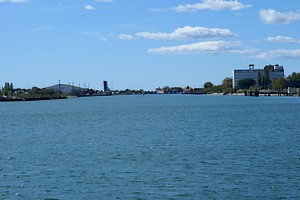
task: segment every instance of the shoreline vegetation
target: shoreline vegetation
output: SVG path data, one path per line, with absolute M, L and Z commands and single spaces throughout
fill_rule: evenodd
M 217 95 L 221 96 L 225 95 L 230 96 L 299 96 L 300 98 L 300 93 L 298 88 L 298 93 L 289 93 L 286 91 L 264 90 L 254 90 L 250 89 L 246 90 L 240 90 L 233 92 L 227 93 L 223 91 L 210 91 L 206 92 L 201 88 L 194 88 L 196 89 L 191 88 L 189 91 L 181 92 L 172 88 L 161 88 L 163 92 L 151 91 L 136 90 L 118 91 L 110 91 L 109 93 L 91 94 L 80 95 L 60 94 L 45 96 L 41 94 L 37 94 L 33 96 L 28 95 L 24 97 L 16 95 L 6 96 L 0 96 L 0 102 L 21 102 L 30 101 L 53 100 L 58 100 L 74 98 L 85 97 L 108 96 L 131 95 L 165 95 L 169 94 L 196 95 L 208 95 L 217 96 Z
M 87 88 L 73 89 L 68 92 L 64 92 L 59 89 L 40 88 L 36 87 L 29 89 L 14 88 L 12 83 L 6 82 L 4 86 L 0 90 L 0 102 L 34 101 L 43 100 L 50 100 L 83 97 L 103 96 L 122 95 L 135 95 L 158 94 L 179 94 L 202 95 L 226 95 L 239 96 L 243 95 L 248 96 L 300 96 L 300 73 L 294 73 L 285 78 L 278 78 L 271 81 L 267 79 L 261 80 L 246 79 L 238 81 L 238 86 L 234 88 L 232 86 L 232 78 L 227 77 L 223 80 L 221 85 L 215 85 L 210 82 L 206 82 L 203 86 L 203 88 L 193 88 L 188 86 L 183 88 L 181 87 L 172 87 L 166 86 L 162 88 L 156 88 L 156 91 L 132 90 L 128 89 L 124 90 L 106 90 L 104 91 Z M 71 88 L 75 86 L 67 85 Z

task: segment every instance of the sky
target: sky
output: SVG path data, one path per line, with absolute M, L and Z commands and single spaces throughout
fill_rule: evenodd
M 300 1 L 295 0 L 145 0 L 11 0 L 0 0 L 0 86 L 6 82 L 12 82 L 16 88 L 46 87 L 60 82 L 89 87 L 95 89 L 102 89 L 104 80 L 108 81 L 110 89 L 135 89 L 154 90 L 158 87 L 170 86 L 189 87 L 203 87 L 204 83 L 209 81 L 216 85 L 221 84 L 225 77 L 232 77 L 232 69 L 247 69 L 249 64 L 255 64 L 255 68 L 261 68 L 269 64 L 278 64 L 284 66 L 286 77 L 293 72 L 299 72 L 300 58 Z

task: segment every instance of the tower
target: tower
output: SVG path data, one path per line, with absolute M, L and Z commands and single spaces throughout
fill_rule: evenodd
M 254 70 L 254 64 L 249 64 L 249 70 Z
M 104 91 L 105 92 L 107 92 L 109 90 L 108 86 L 108 82 L 107 81 L 103 81 Z

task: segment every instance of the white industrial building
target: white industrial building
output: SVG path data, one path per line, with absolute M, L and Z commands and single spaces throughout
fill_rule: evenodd
M 245 70 L 233 70 L 233 88 L 234 88 L 238 85 L 238 81 L 241 80 L 245 79 L 250 78 L 256 81 L 257 83 L 258 78 L 259 70 L 262 77 L 264 76 L 264 69 L 254 69 L 254 65 L 250 64 L 252 65 L 249 65 L 249 69 Z M 269 77 L 270 81 L 273 79 L 280 78 L 284 78 L 284 70 L 283 66 L 275 65 L 269 65 Z

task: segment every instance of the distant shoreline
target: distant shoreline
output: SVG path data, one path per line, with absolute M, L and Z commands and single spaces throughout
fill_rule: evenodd
M 32 101 L 36 101 L 51 100 L 55 100 L 66 99 L 69 97 L 46 97 L 42 98 L 0 98 L 0 102 L 19 102 Z
M 31 98 L 14 98 L 0 97 L 0 103 L 3 102 L 23 102 L 36 101 L 55 100 L 69 99 L 73 98 L 88 97 L 98 97 L 103 96 L 101 97 L 108 96 L 121 96 L 144 95 L 142 94 L 119 94 L 115 95 L 98 95 L 78 96 L 67 96 L 55 97 L 51 97 Z M 182 93 L 182 95 L 195 95 L 197 96 L 201 95 L 208 96 L 243 96 L 254 97 L 252 94 L 252 96 L 248 94 L 246 96 L 245 93 L 233 93 L 225 94 L 221 93 L 201 94 L 194 94 Z M 295 95 L 288 95 L 268 94 L 260 94 L 260 95 L 256 97 L 264 97 L 268 96 L 277 97 L 284 97 L 282 96 L 289 97 L 298 97 Z M 167 95 L 173 95 L 171 94 L 146 94 L 149 95 L 156 95 L 160 96 Z M 181 95 L 179 94 L 172 94 L 175 95 Z

